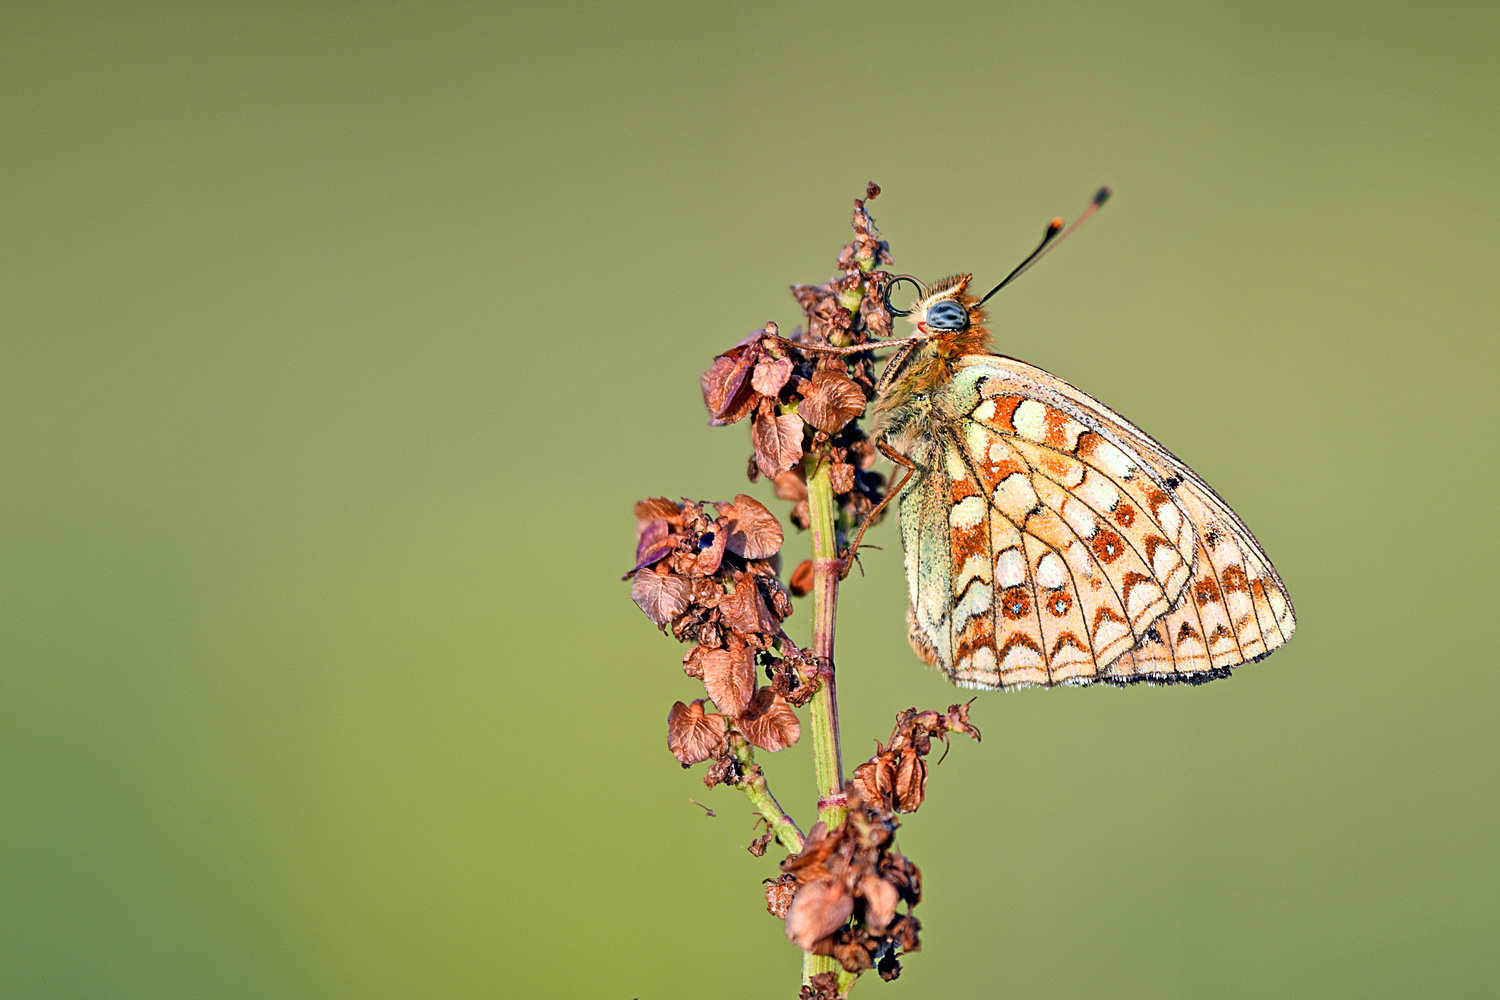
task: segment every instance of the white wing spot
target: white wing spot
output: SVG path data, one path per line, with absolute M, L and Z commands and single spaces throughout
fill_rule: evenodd
M 1063 586 L 1068 580 L 1067 568 L 1061 559 L 1054 553 L 1048 552 L 1038 561 L 1036 580 L 1041 586 L 1050 589 Z
M 1025 437 L 1038 442 L 1045 440 L 1045 406 L 1037 401 L 1028 399 L 1019 404 L 1013 414 L 1012 422 L 1018 433 Z
M 1101 441 L 1095 449 L 1092 456 L 1095 463 L 1114 479 L 1130 480 L 1137 471 L 1137 467 L 1124 452 L 1108 441 Z
M 1091 509 L 1069 496 L 1063 503 L 1061 513 L 1067 524 L 1083 539 L 1092 539 L 1098 528 L 1097 517 Z
M 974 651 L 972 655 L 959 661 L 956 666 L 957 671 L 961 673 L 986 675 L 993 680 L 997 678 L 996 664 L 994 651 L 988 647 L 980 647 Z
M 990 582 L 990 565 L 988 557 L 983 554 L 975 554 L 968 557 L 955 580 L 954 586 L 960 590 L 974 578 L 986 583 Z
M 988 584 L 976 583 L 971 585 L 960 603 L 954 607 L 952 619 L 954 628 L 957 629 L 970 620 L 991 611 L 993 604 L 993 591 Z
M 1019 585 L 1026 580 L 1026 565 L 1024 557 L 1019 548 L 1011 547 L 1002 551 L 996 556 L 995 565 L 995 580 L 1000 587 L 1005 588 Z
M 1105 511 L 1112 510 L 1120 498 L 1120 494 L 1109 480 L 1100 475 L 1086 475 L 1083 482 L 1075 491 L 1082 500 L 1096 510 Z
M 983 498 L 977 494 L 966 498 L 953 506 L 950 512 L 950 527 L 957 529 L 964 529 L 971 528 L 980 523 L 984 518 L 986 510 Z
M 994 488 L 993 499 L 996 505 L 1008 518 L 1017 523 L 1021 523 L 1029 512 L 1038 505 L 1038 497 L 1027 476 L 1018 472 L 1008 476 Z

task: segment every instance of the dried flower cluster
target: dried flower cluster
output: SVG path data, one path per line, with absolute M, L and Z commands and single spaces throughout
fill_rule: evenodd
M 967 734 L 979 742 L 981 733 L 968 719 L 969 703 L 951 705 L 946 713 L 908 709 L 899 715 L 888 744 L 877 744 L 877 755 L 855 769 L 852 781 L 860 790 L 865 800 L 900 813 L 916 812 L 925 797 L 928 766 L 924 759 L 930 752 L 933 739 L 945 740 L 950 732 Z
M 730 746 L 733 731 L 758 748 L 774 752 L 796 743 L 801 727 L 791 705 L 805 703 L 817 685 L 817 672 L 810 657 L 786 638 L 780 623 L 794 611 L 791 599 L 777 577 L 783 530 L 774 515 L 756 500 L 741 493 L 732 503 L 680 502 L 656 497 L 636 504 L 638 546 L 631 593 L 637 605 L 660 628 L 693 645 L 684 658 L 684 672 L 703 681 L 706 694 L 718 711 L 706 712 L 703 699 L 673 705 L 668 717 L 668 747 L 685 767 L 714 758 L 707 783 L 734 782 L 741 772 Z M 773 682 L 768 688 L 758 685 L 757 660 L 764 664 Z
M 800 1000 L 842 1000 L 859 974 L 875 968 L 885 980 L 900 975 L 899 955 L 918 950 L 920 926 L 910 910 L 921 897 L 919 869 L 895 849 L 896 814 L 914 812 L 924 800 L 932 743 L 956 732 L 980 738 L 964 703 L 940 712 L 909 709 L 899 715 L 890 739 L 845 782 L 840 772 L 833 666 L 833 613 L 838 582 L 847 570 L 843 536 L 879 506 L 887 481 L 872 469 L 877 450 L 857 423 L 876 392 L 871 353 L 828 353 L 890 336 L 892 317 L 884 296 L 893 276 L 878 268 L 892 260 L 865 206 L 880 190 L 871 184 L 853 212 L 854 237 L 838 258 L 839 275 L 824 284 L 792 287 L 807 323 L 785 338 L 772 322 L 717 357 L 700 383 L 712 425 L 751 420 L 750 480 L 767 477 L 779 498 L 793 502 L 789 517 L 798 528 L 813 526 L 813 550 L 819 561 L 800 562 L 784 587 L 778 578 L 784 530 L 766 506 L 741 493 L 731 503 L 648 499 L 635 505 L 638 542 L 631 597 L 656 626 L 691 646 L 683 660 L 685 673 L 702 681 L 705 697 L 673 704 L 668 717 L 668 747 L 683 767 L 709 761 L 705 784 L 733 784 L 745 793 L 766 827 L 748 849 L 762 857 L 774 839 L 790 852 L 766 890 L 768 910 L 784 920 L 787 936 L 806 951 Z M 772 795 L 752 748 L 777 751 L 796 742 L 802 732 L 795 708 L 811 702 L 820 819 L 805 838 Z M 790 597 L 815 590 L 812 652 L 795 645 L 781 627 L 794 608 Z
M 844 274 L 820 285 L 797 285 L 792 288 L 808 324 L 784 339 L 773 322 L 717 357 L 700 381 L 711 425 L 725 425 L 750 417 L 753 452 L 747 469 L 751 482 L 763 475 L 772 480 L 777 497 L 794 503 L 790 519 L 800 528 L 808 527 L 806 454 L 829 463 L 833 490 L 839 502 L 844 528 L 867 516 L 880 500 L 886 479 L 871 469 L 877 455 L 874 447 L 856 421 L 874 395 L 875 375 L 870 354 L 857 354 L 853 363 L 840 356 L 804 350 L 813 345 L 848 347 L 890 333 L 892 319 L 883 294 L 892 276 L 874 268 L 891 262 L 888 245 L 880 238 L 863 200 L 856 200 L 853 221 L 855 239 L 843 248 L 838 265 Z M 794 594 L 808 592 L 795 573 L 791 584 Z M 880 188 L 870 184 L 865 200 L 875 197 Z
M 786 935 L 808 953 L 833 956 L 846 971 L 856 973 L 876 968 L 883 979 L 892 980 L 900 974 L 899 953 L 919 951 L 919 924 L 909 911 L 921 898 L 919 868 L 894 849 L 894 834 L 899 825 L 892 810 L 864 799 L 856 782 L 846 784 L 850 810 L 844 822 L 832 832 L 819 822 L 810 833 L 802 852 L 782 862 L 783 877 L 767 885 L 768 910 L 785 919 Z M 901 903 L 906 903 L 907 913 L 897 913 Z

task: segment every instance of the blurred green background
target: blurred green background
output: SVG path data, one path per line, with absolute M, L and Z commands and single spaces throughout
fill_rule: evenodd
M 1500 981 L 1495 618 L 1496 243 L 1500 7 L 1319 3 L 667 5 L 5 3 L 0 12 L 0 996 L 21 998 L 792 997 L 800 959 L 764 908 L 744 797 L 680 770 L 665 749 L 665 711 L 697 687 L 628 597 L 633 500 L 652 494 L 714 498 L 744 490 L 745 428 L 708 429 L 696 380 L 711 356 L 767 320 L 798 321 L 786 285 L 827 279 L 866 180 L 886 188 L 872 208 L 903 272 L 996 279 L 1103 182 L 1117 191 L 1105 213 L 997 302 L 999 347 L 1068 378 L 1158 435 L 1232 501 L 1274 557 L 1299 608 L 1299 635 L 1271 659 L 1204 688 L 1032 691 L 979 697 L 983 745 L 956 745 L 899 839 L 925 873 L 924 946 L 897 983 L 861 982 L 856 996 L 1362 997 L 1480 996 Z M 946 706 L 955 692 L 907 649 L 898 535 L 888 522 L 844 594 L 839 645 L 846 760 L 862 760 L 901 708 Z M 804 823 L 812 810 L 811 759 L 802 746 L 767 760 L 774 789 Z

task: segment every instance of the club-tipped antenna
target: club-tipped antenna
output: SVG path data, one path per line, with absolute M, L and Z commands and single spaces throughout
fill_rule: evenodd
M 1039 245 L 1009 274 L 980 300 L 981 305 L 1003 288 L 1024 273 L 1064 238 L 1069 235 L 1096 212 L 1109 197 L 1112 190 L 1106 186 L 1100 188 L 1085 211 L 1070 225 L 1065 228 L 1061 218 L 1054 218 L 1049 224 Z

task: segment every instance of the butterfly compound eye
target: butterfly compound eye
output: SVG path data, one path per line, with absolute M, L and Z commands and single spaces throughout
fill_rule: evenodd
M 952 300 L 943 300 L 934 304 L 926 310 L 925 321 L 929 329 L 955 331 L 965 330 L 969 325 L 968 311 L 960 304 Z

